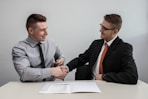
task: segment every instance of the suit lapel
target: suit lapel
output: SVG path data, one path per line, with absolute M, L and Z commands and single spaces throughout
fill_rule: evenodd
M 109 48 L 105 56 L 104 60 L 110 55 L 112 51 L 113 51 L 118 47 L 118 43 L 119 43 L 121 39 L 118 37 L 113 41 L 113 42 Z
M 98 56 L 104 43 L 104 40 L 103 39 L 97 43 L 95 43 L 97 44 L 93 46 L 95 46 L 94 52 L 94 56 L 93 54 L 94 57 L 93 60 L 92 64 L 93 62 L 93 66 L 98 58 Z

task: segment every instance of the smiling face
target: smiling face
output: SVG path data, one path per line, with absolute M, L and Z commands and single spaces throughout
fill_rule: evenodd
M 104 19 L 101 25 L 100 23 L 101 27 L 100 30 L 101 34 L 100 37 L 105 40 L 108 41 L 112 40 L 117 34 L 118 33 L 118 29 L 113 28 L 113 25 L 105 20 Z
M 28 28 L 29 36 L 29 37 L 35 41 L 40 42 L 41 41 L 45 41 L 46 37 L 48 34 L 47 30 L 47 26 L 46 22 L 37 22 L 37 23 L 33 25 L 33 26 Z

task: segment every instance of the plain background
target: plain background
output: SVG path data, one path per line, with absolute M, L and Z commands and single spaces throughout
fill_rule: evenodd
M 12 55 L 11 57 L 12 48 L 18 41 L 23 40 L 27 37 L 27 32 L 25 26 L 26 20 L 29 15 L 33 13 L 38 13 L 42 14 L 46 16 L 48 20 L 48 35 L 47 39 L 52 38 L 56 41 L 66 58 L 66 63 L 72 59 L 76 57 L 87 49 L 94 39 L 100 39 L 100 31 L 99 33 L 100 26 L 99 26 L 102 21 L 105 14 L 116 13 L 121 15 L 123 20 L 123 25 L 119 35 L 123 40 L 132 44 L 134 49 L 133 53 L 137 66 L 139 75 L 139 79 L 143 81 L 148 82 L 148 43 L 148 4 L 148 0 L 0 0 L 0 86 L 10 81 L 19 81 L 19 77 L 14 68 L 12 61 Z M 75 70 L 74 72 L 69 73 L 65 80 L 74 80 Z

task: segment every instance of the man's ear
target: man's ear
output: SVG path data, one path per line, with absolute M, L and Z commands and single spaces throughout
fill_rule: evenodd
M 114 34 L 116 34 L 120 31 L 117 29 L 116 29 L 114 30 Z
M 34 28 L 30 27 L 28 29 L 29 34 L 32 35 L 33 33 L 33 29 Z

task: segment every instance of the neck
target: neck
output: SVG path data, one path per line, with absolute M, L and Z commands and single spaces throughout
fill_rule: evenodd
M 36 42 L 41 42 L 35 39 L 35 38 L 30 35 L 29 36 L 32 40 Z
M 112 40 L 118 36 L 116 35 L 112 35 L 112 37 L 108 39 L 104 40 L 107 42 L 111 41 Z

